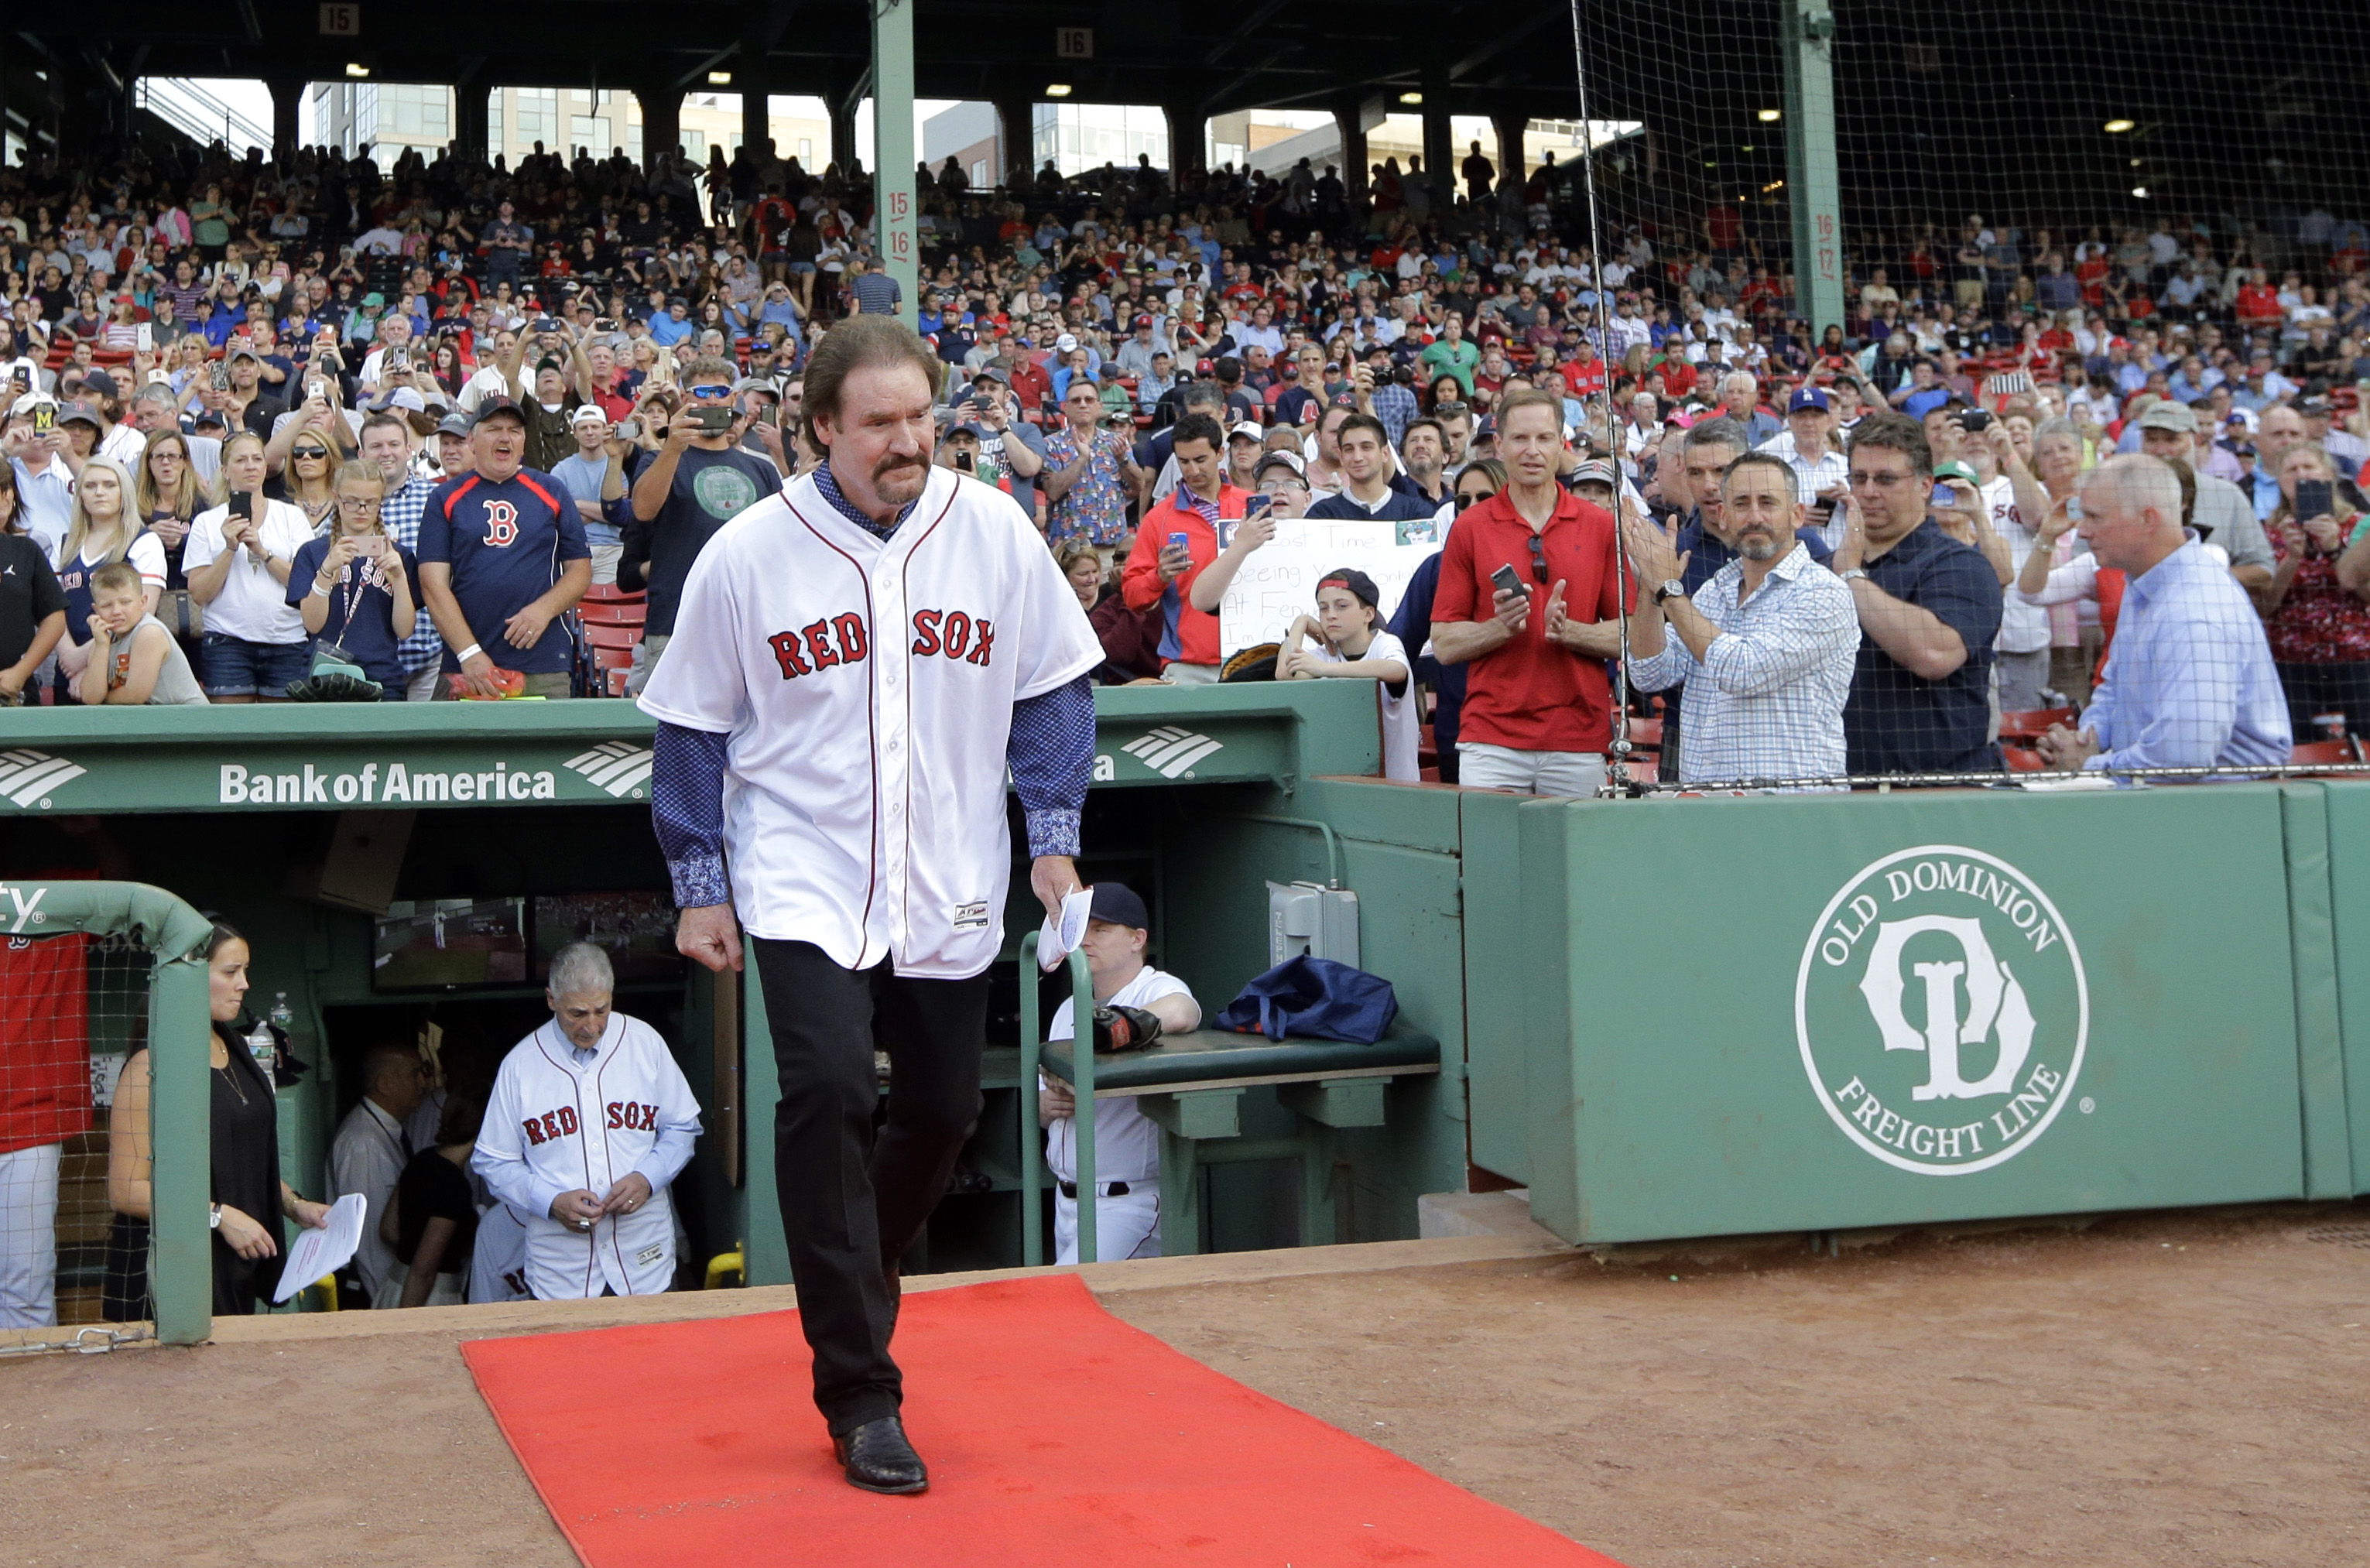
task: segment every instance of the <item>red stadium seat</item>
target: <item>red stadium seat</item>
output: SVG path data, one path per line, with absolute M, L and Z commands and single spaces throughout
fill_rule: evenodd
M 639 604 L 647 601 L 646 592 L 638 590 L 630 591 L 619 588 L 615 583 L 595 583 L 587 588 L 581 602 L 585 604 L 604 603 L 626 603 Z
M 589 623 L 583 628 L 587 645 L 596 650 L 630 650 L 643 640 L 640 626 L 615 626 Z
M 2292 766 L 2351 765 L 2360 760 L 2353 741 L 2350 739 L 2307 742 L 2295 744 L 2293 748 L 2289 761 Z
M 640 627 L 647 621 L 647 605 L 639 600 L 632 602 L 583 603 L 580 606 L 580 614 L 586 626 Z
M 2046 733 L 2053 725 L 2061 723 L 2072 727 L 2078 722 L 2078 710 L 2069 708 L 2003 712 L 2001 720 L 2000 737 L 2003 741 L 2032 741 Z
M 1633 746 L 1658 751 L 1662 738 L 1663 721 L 1661 717 L 1642 719 L 1632 717 L 1628 725 L 1628 737 Z
M 590 650 L 592 665 L 597 671 L 628 670 L 632 662 L 632 650 L 628 648 L 614 648 L 596 645 Z
M 629 671 L 622 667 L 610 667 L 602 672 L 607 695 L 613 698 L 620 698 L 625 695 Z
M 2045 770 L 2045 760 L 2038 751 L 2005 744 L 2002 748 L 2007 769 L 2010 772 L 2039 772 Z

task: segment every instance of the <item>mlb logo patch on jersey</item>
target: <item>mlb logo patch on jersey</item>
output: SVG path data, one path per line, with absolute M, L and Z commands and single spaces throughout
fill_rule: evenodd
M 989 905 L 987 901 L 980 900 L 956 905 L 952 910 L 951 927 L 954 930 L 984 929 L 989 926 Z

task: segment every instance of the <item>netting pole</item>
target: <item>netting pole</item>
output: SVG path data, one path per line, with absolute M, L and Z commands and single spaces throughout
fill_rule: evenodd
M 151 1279 L 157 1337 L 166 1343 L 199 1343 L 210 1337 L 213 1288 L 212 1239 L 209 1227 L 211 1071 L 211 1032 L 208 968 L 201 955 L 161 958 L 151 986 L 148 1028 L 152 1080 L 151 1098 Z M 259 1217 L 278 1231 L 277 1216 Z
M 1782 0 L 1781 26 L 1788 191 L 1795 278 L 1795 306 L 1814 344 L 1828 325 L 1846 321 L 1839 219 L 1839 185 L 1831 52 L 1835 25 L 1829 0 Z
M 1616 432 L 1611 393 L 1615 375 L 1609 328 L 1610 311 L 1604 274 L 1606 251 L 1599 203 L 1593 126 L 1591 120 L 1586 57 L 1579 0 L 1570 0 L 1571 32 L 1583 173 L 1582 184 L 1587 196 L 1590 263 L 1589 286 L 1593 296 L 1599 361 L 1604 364 L 1605 387 L 1594 399 L 1612 447 Z M 1616 483 L 1616 612 L 1620 647 L 1613 675 L 1612 723 L 1606 755 L 1606 777 L 1599 793 L 1617 799 L 1628 792 L 1628 762 L 1630 755 L 1628 666 L 1630 658 L 1629 609 L 1638 584 L 1625 534 L 1619 525 L 1624 497 Z
M 873 96 L 875 114 L 875 243 L 902 294 L 899 317 L 909 325 L 917 319 L 919 305 L 918 242 L 914 107 L 915 81 L 914 5 L 911 0 L 873 0 Z

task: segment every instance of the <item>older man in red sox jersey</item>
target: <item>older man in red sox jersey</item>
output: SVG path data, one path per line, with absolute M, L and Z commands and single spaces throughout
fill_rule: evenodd
M 670 1288 L 675 1266 L 671 1185 L 688 1159 L 699 1130 L 698 1103 L 663 1040 L 645 1023 L 612 1010 L 613 969 L 600 947 L 579 941 L 554 954 L 546 994 L 554 1017 L 513 1047 L 498 1072 L 470 1164 L 500 1203 L 524 1218 L 526 1285 L 542 1300 L 654 1294 Z
M 862 316 L 834 327 L 813 352 L 804 382 L 807 434 L 828 461 L 724 525 L 695 563 L 666 656 L 639 701 L 659 722 L 651 801 L 680 907 L 679 949 L 713 970 L 741 967 L 745 927 L 764 991 L 782 1092 L 776 1117 L 777 1184 L 802 1326 L 813 1353 L 815 1394 L 851 1484 L 878 1493 L 920 1493 L 927 1474 L 902 1427 L 902 1377 L 888 1350 L 898 1302 L 897 1263 L 946 1190 L 955 1158 L 978 1118 L 988 968 L 1000 950 L 1009 870 L 1007 767 L 1027 817 L 1033 891 L 1050 911 L 1078 884 L 1073 859 L 1094 750 L 1090 674 L 1103 658 L 1097 636 L 1027 514 L 1004 492 L 932 463 L 933 404 L 943 365 L 910 329 L 885 316 Z M 886 1123 L 876 1140 L 876 1045 L 892 1064 Z

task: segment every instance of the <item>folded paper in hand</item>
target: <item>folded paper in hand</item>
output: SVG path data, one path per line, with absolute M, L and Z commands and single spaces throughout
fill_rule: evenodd
M 1067 894 L 1064 899 L 1058 928 L 1053 916 L 1048 915 L 1041 929 L 1037 955 L 1041 970 L 1049 974 L 1063 962 L 1068 953 L 1080 946 L 1088 923 L 1092 903 L 1091 890 L 1083 888 Z
M 306 1287 L 339 1270 L 356 1254 L 367 1216 L 367 1199 L 362 1193 L 348 1193 L 330 1205 L 325 1228 L 304 1228 L 288 1251 L 287 1261 L 273 1298 L 276 1305 L 286 1301 Z

